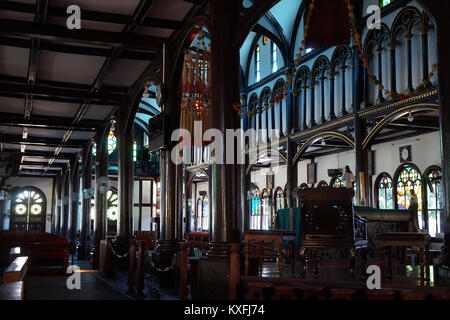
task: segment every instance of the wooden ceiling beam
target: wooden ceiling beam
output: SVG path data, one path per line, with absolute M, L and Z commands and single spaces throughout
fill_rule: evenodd
M 19 127 L 30 127 L 47 129 L 62 130 L 72 129 L 75 131 L 82 131 L 95 132 L 97 127 L 102 121 L 82 120 L 78 124 L 74 124 L 72 118 L 66 118 L 47 116 L 38 116 L 34 115 L 30 120 L 26 120 L 18 114 L 10 113 L 0 113 L 0 126 Z
M 28 139 L 23 139 L 21 135 L 17 135 L 1 134 L 0 137 L 0 142 L 5 143 L 11 144 L 30 145 L 42 146 L 51 147 L 82 148 L 89 141 L 85 140 L 69 140 L 64 145 L 61 141 L 61 139 L 48 138 L 32 137 L 28 136 Z
M 67 101 L 74 101 L 83 102 L 88 99 L 93 101 L 94 103 L 101 102 L 106 103 L 113 106 L 118 104 L 122 95 L 100 91 L 91 93 L 83 90 L 63 88 L 65 89 L 57 88 L 52 88 L 40 86 L 28 87 L 27 85 L 23 84 L 2 83 L 0 86 L 0 96 L 10 96 L 13 94 L 17 94 L 23 96 L 32 95 L 36 97 L 41 97 L 58 98 Z
M 109 13 L 82 9 L 82 18 L 85 20 L 118 24 L 126 25 L 132 23 L 132 16 L 121 14 Z M 154 27 L 169 29 L 177 29 L 181 27 L 181 22 L 175 20 L 154 18 L 152 17 L 146 17 L 142 24 L 143 26 Z M 13 1 L 0 1 L 0 9 L 5 10 L 26 13 L 34 13 L 36 10 L 36 6 L 32 4 L 12 2 Z M 67 18 L 66 7 L 57 7 L 51 6 L 48 10 L 48 16 Z
M 103 47 L 136 49 L 139 50 L 144 49 L 158 52 L 162 49 L 162 45 L 165 39 L 157 37 L 136 35 L 129 39 L 125 40 L 122 37 L 122 33 L 104 31 L 88 29 L 73 30 L 69 30 L 64 26 L 49 25 L 41 26 L 29 22 L 14 20 L 0 19 L 0 34 L 17 36 L 59 42 L 66 42 L 91 45 Z

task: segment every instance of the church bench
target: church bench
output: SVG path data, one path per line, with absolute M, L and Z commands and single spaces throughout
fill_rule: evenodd
M 0 300 L 24 300 L 25 285 L 23 281 L 17 281 L 19 282 L 4 283 L 0 288 Z
M 27 273 L 29 265 L 29 258 L 24 256 L 25 257 L 17 257 L 8 267 L 4 272 L 3 275 L 3 282 L 5 283 L 9 283 L 13 282 L 22 281 L 25 277 Z
M 25 293 L 25 285 L 30 263 L 29 258 L 25 256 L 17 257 L 14 260 L 3 273 L 3 284 L 0 288 L 0 300 L 23 300 Z
M 39 265 L 46 266 L 61 266 L 64 272 L 66 271 L 69 263 L 69 255 L 72 254 L 72 262 L 74 257 L 75 245 L 71 243 L 65 238 L 42 232 L 28 231 L 2 231 L 0 234 L 0 250 L 4 255 L 6 251 L 11 256 L 11 248 L 20 247 L 21 254 L 28 256 L 34 267 Z

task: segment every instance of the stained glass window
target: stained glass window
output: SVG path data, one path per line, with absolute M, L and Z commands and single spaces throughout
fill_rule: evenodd
M 193 217 L 192 226 L 193 226 L 192 230 L 201 232 L 202 231 L 208 231 L 209 227 L 209 214 L 208 197 L 209 196 L 205 195 L 203 196 L 198 198 L 197 201 L 197 208 L 194 216 Z
M 133 162 L 136 162 L 137 160 L 137 143 L 135 140 L 133 143 Z
M 208 196 L 206 195 L 204 195 L 202 199 L 202 231 L 208 231 L 209 229 L 209 213 Z
M 391 177 L 386 174 L 383 175 L 378 178 L 379 181 L 377 186 L 378 190 L 378 207 L 381 209 L 394 209 L 393 192 L 393 185 Z
M 107 218 L 112 221 L 117 221 L 118 219 L 118 196 L 116 192 L 112 190 L 108 190 L 107 193 Z
M 272 68 L 272 72 L 276 72 L 278 70 L 277 63 L 277 47 L 275 43 L 275 42 L 272 41 L 272 62 L 271 60 Z
M 391 2 L 391 0 L 382 0 L 380 1 L 381 3 L 381 7 L 383 7 L 389 5 Z
M 278 187 L 275 192 L 275 210 L 277 211 L 285 208 L 285 195 L 283 189 L 280 187 Z
M 115 136 L 113 131 L 110 131 L 108 137 L 108 155 L 109 155 L 114 152 L 117 146 L 117 139 Z M 96 144 L 94 143 L 92 147 L 92 155 L 95 156 L 96 156 Z
M 45 214 L 44 210 L 45 202 L 43 193 L 34 188 L 28 187 L 19 190 L 15 193 L 11 207 L 12 215 L 12 224 L 11 229 L 18 230 L 39 230 L 43 228 L 43 218 Z
M 260 67 L 260 47 L 258 46 L 256 47 L 255 56 L 255 74 L 256 82 L 260 81 L 260 75 L 261 77 L 260 70 L 261 72 Z
M 422 206 L 422 177 L 419 171 L 414 167 L 410 166 L 406 166 L 400 173 L 398 177 L 396 182 L 397 192 L 397 197 L 396 201 L 398 209 L 409 209 L 410 205 L 411 194 L 411 190 L 413 190 L 417 196 L 418 202 L 418 218 L 419 228 L 423 229 Z
M 427 203 L 428 209 L 428 221 L 429 233 L 433 238 L 439 233 L 443 232 L 443 201 L 442 178 L 441 171 L 436 169 L 435 169 L 428 173 Z
M 107 218 L 112 221 L 117 221 L 118 217 L 118 197 L 117 192 L 111 189 L 107 191 Z M 91 220 L 95 220 L 96 213 L 95 208 L 95 200 L 93 197 L 91 200 Z
M 271 221 L 272 215 L 270 211 L 269 196 L 267 190 L 264 190 L 262 196 L 261 200 L 262 198 L 261 214 L 260 229 L 265 230 L 269 230 L 271 227 Z
M 251 201 L 250 210 L 250 221 L 249 228 L 252 229 L 260 229 L 261 204 L 260 194 L 258 189 L 253 189 L 251 192 L 251 198 L 250 203 Z

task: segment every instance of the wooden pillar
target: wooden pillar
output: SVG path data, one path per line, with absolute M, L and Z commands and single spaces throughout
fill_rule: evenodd
M 66 180 L 66 192 L 67 194 L 65 198 L 66 206 L 65 204 L 66 211 L 64 223 L 65 227 L 64 228 L 64 235 L 68 240 L 70 237 L 70 231 L 72 219 L 73 210 L 72 206 L 73 194 L 74 190 L 73 189 L 73 178 L 75 162 L 75 158 L 70 161 L 70 165 L 67 179 Z
M 407 71 L 408 85 L 408 89 L 406 89 L 410 92 L 413 92 L 414 90 L 412 80 L 412 42 L 411 44 L 412 39 L 412 35 L 413 34 L 409 33 L 406 35 L 407 45 Z
M 447 15 L 450 9 L 450 2 L 447 1 L 437 2 L 429 0 L 421 0 L 425 2 L 437 21 L 437 35 L 436 33 L 437 42 L 439 96 L 440 102 L 439 115 L 441 146 L 441 158 L 444 205 L 444 244 L 442 251 L 441 264 L 445 266 L 448 270 L 450 266 L 450 72 L 449 74 L 450 66 L 450 48 L 448 45 L 448 30 L 450 30 L 450 20 Z M 447 273 L 447 283 L 450 283 L 450 275 Z
M 311 92 L 310 107 L 310 122 L 309 126 L 312 127 L 316 125 L 315 116 L 315 84 L 313 80 L 310 85 Z
M 295 203 L 293 197 L 293 195 L 297 187 L 298 181 L 298 173 L 297 166 L 290 166 L 297 150 L 297 144 L 288 137 L 286 144 L 287 144 L 287 178 L 288 176 L 287 182 L 286 195 L 287 207 L 290 208 L 295 207 Z
M 59 200 L 60 207 L 58 219 L 57 229 L 57 233 L 59 236 L 63 236 L 64 221 L 65 209 L 64 201 L 65 195 L 65 188 L 68 169 L 67 165 L 62 173 L 59 190 Z
M 330 99 L 330 119 L 332 120 L 336 118 L 335 109 L 335 75 L 337 75 L 333 72 L 331 72 L 329 76 L 330 86 L 330 93 L 329 91 Z
M 100 241 L 105 238 L 106 226 L 106 210 L 107 204 L 106 191 L 99 188 L 99 179 L 105 177 L 107 178 L 107 142 L 108 136 L 106 127 L 104 126 L 98 128 L 96 135 L 96 152 L 95 175 L 95 211 L 96 213 L 94 227 L 94 233 L 92 245 L 92 265 L 94 269 L 97 269 L 99 265 Z
M 382 55 L 383 49 L 381 46 L 377 49 L 378 65 L 378 80 L 380 85 L 382 85 L 382 75 L 383 77 L 382 68 Z M 382 103 L 385 101 L 383 94 L 383 92 L 380 88 L 378 91 L 378 93 L 377 104 Z
M 139 180 L 139 204 L 138 227 L 138 231 L 142 231 L 142 190 L 143 184 L 142 180 Z
M 397 81 L 396 74 L 396 47 L 397 43 L 395 42 L 393 42 L 389 44 L 390 56 L 390 68 L 391 88 L 391 92 L 397 92 L 397 88 L 396 85 Z
M 82 194 L 80 195 L 82 200 L 82 214 L 81 223 L 80 238 L 80 242 L 78 250 L 78 258 L 85 258 L 88 253 L 88 240 L 90 233 L 90 224 L 91 216 L 90 218 L 91 206 L 91 198 L 86 198 L 84 195 L 84 190 L 92 188 L 92 143 L 89 143 L 83 150 L 83 157 L 82 180 Z
M 129 241 L 133 236 L 132 232 L 133 228 L 133 199 L 134 177 L 134 166 L 132 154 L 133 154 L 133 127 L 127 127 L 125 120 L 129 110 L 130 100 L 127 96 L 122 102 L 119 108 L 119 114 L 116 126 L 118 133 L 117 139 L 119 148 L 118 151 L 119 158 L 118 165 L 118 180 L 119 218 L 117 224 L 117 235 L 115 240 L 115 244 L 120 244 L 124 251 L 128 247 Z
M 73 176 L 72 181 L 72 193 L 71 210 L 70 221 L 69 238 L 72 243 L 76 242 L 75 241 L 78 227 L 78 218 L 80 194 L 79 195 L 80 185 L 80 172 L 79 168 L 78 157 L 74 164 Z
M 54 185 L 53 183 L 54 193 L 54 200 L 53 198 L 54 206 L 52 221 L 52 225 L 51 232 L 53 234 L 58 234 L 58 225 L 60 209 L 58 205 L 58 201 L 60 198 L 60 189 L 61 173 L 58 173 L 54 179 Z
M 359 205 L 361 198 L 368 199 L 368 157 L 367 148 L 363 150 L 362 145 L 365 135 L 365 123 L 364 119 L 359 118 L 358 113 L 361 105 L 363 93 L 363 68 L 356 46 L 353 49 L 353 65 L 354 65 L 352 78 L 354 114 L 354 131 L 355 153 L 355 170 L 356 192 L 355 197 L 357 205 Z M 363 195 L 361 188 L 361 173 L 363 174 L 364 184 L 365 187 Z
M 302 125 L 302 129 L 305 130 L 308 128 L 306 119 L 307 115 L 307 91 L 308 87 L 305 82 L 305 85 L 302 87 L 303 91 L 303 110 L 302 119 L 303 117 Z
M 326 122 L 325 111 L 325 81 L 326 77 L 322 76 L 320 79 L 321 87 L 321 123 L 325 123 Z
M 239 16 L 239 2 L 220 0 L 210 2 L 212 59 L 211 64 L 213 87 L 212 92 L 214 111 L 217 116 L 212 117 L 212 127 L 221 130 L 224 134 L 226 129 L 236 129 L 239 125 L 239 116 L 232 108 L 233 104 L 239 100 L 239 49 L 234 32 L 230 32 L 230 26 L 236 26 Z M 240 205 L 239 194 L 237 190 L 240 168 L 237 164 L 237 159 L 242 151 L 235 148 L 235 162 L 231 164 L 225 164 L 225 152 L 221 160 L 222 164 L 210 164 L 211 198 L 210 211 L 213 223 L 212 230 L 212 241 L 208 256 L 214 258 L 229 258 L 230 250 L 229 242 L 239 240 L 239 230 L 237 230 L 237 215 Z M 226 142 L 226 137 L 223 142 L 223 150 L 225 151 Z

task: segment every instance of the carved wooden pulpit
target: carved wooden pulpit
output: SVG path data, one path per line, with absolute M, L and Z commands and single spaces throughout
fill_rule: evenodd
M 326 249 L 340 249 L 349 251 L 351 258 L 350 268 L 354 276 L 356 261 L 356 256 L 361 253 L 362 259 L 362 266 L 363 274 L 365 274 L 365 266 L 367 258 L 368 239 L 367 234 L 367 220 L 356 215 L 353 211 L 352 199 L 354 194 L 353 189 L 324 187 L 325 188 L 309 189 L 299 190 L 298 194 L 300 206 L 302 235 L 300 249 L 300 254 L 304 267 L 303 272 L 306 272 L 308 265 L 308 259 L 305 257 L 310 256 L 315 263 L 314 274 L 317 276 L 319 272 L 318 251 Z

